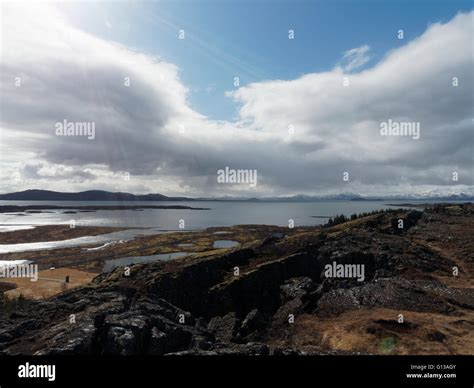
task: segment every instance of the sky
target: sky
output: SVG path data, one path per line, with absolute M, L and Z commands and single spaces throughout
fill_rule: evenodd
M 473 14 L 471 1 L 239 1 L 198 1 L 123 2 L 36 2 L 2 3 L 1 32 L 0 193 L 34 188 L 69 191 L 94 189 L 190 196 L 231 195 L 255 196 L 354 192 L 370 195 L 467 192 L 474 195 L 473 70 Z M 217 171 L 225 168 L 257 171 L 258 184 L 217 182 Z M 95 137 L 57 135 L 56 126 L 65 121 L 94 123 Z M 381 127 L 388 122 L 419 128 L 419 136 L 382 135 Z

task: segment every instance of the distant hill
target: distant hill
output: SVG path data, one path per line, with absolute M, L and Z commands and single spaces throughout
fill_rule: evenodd
M 466 201 L 474 201 L 474 195 L 466 193 L 448 193 L 429 192 L 418 194 L 392 195 L 381 197 L 364 196 L 358 193 L 346 193 L 322 195 L 307 195 L 301 194 L 290 196 L 268 197 L 246 197 L 232 196 L 210 197 L 191 198 L 187 197 L 171 197 L 160 194 L 150 194 L 138 195 L 122 192 L 112 192 L 100 190 L 94 190 L 72 193 L 33 189 L 24 191 L 6 194 L 0 194 L 0 200 L 17 200 L 34 201 L 38 200 L 49 201 L 217 201 L 278 202 L 306 202 L 329 201 L 376 201 L 399 200 L 411 201 L 412 200 L 426 200 L 449 201 L 457 200 Z
M 193 200 L 192 198 L 180 197 L 170 197 L 160 194 L 155 194 L 135 195 L 130 193 L 118 192 L 111 192 L 99 190 L 92 190 L 74 193 L 50 191 L 46 190 L 38 190 L 34 189 L 24 191 L 6 194 L 0 194 L 0 200 L 28 200 L 32 201 L 36 200 L 53 201 L 188 201 Z

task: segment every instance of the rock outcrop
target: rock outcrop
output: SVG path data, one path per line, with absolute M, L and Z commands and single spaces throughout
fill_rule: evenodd
M 474 292 L 472 280 L 474 257 L 472 241 L 473 213 L 471 205 L 450 206 L 427 208 L 424 213 L 408 211 L 370 216 L 327 228 L 305 228 L 290 236 L 272 236 L 226 254 L 216 254 L 175 260 L 173 264 L 157 262 L 132 266 L 128 277 L 121 268 L 99 276 L 89 285 L 43 301 L 25 301 L 11 311 L 0 312 L 0 350 L 1 354 L 178 355 L 343 353 L 378 352 L 385 349 L 349 343 L 350 329 L 339 330 L 337 346 L 331 340 L 335 322 L 348 323 L 354 313 L 371 321 L 366 328 L 350 326 L 375 342 L 388 334 L 400 342 L 406 336 L 416 336 L 423 330 L 425 343 L 447 346 L 454 352 L 472 352 L 471 342 L 462 343 L 463 330 L 472 325 Z M 326 277 L 324 267 L 333 263 L 364 268 L 364 277 L 362 281 L 353 277 Z M 397 318 L 401 313 L 420 320 L 433 314 L 447 320 L 443 329 L 434 322 L 429 327 L 413 321 L 400 322 Z M 412 353 L 423 353 L 423 348 L 415 348 Z M 457 277 L 453 275 L 453 266 L 459 269 Z M 310 334 L 313 327 L 319 328 Z

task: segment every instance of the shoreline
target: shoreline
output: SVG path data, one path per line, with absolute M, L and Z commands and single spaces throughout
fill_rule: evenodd
M 129 229 L 124 227 L 78 226 L 72 228 L 68 225 L 40 225 L 27 229 L 23 229 L 0 232 L 0 244 L 11 244 L 43 242 L 60 241 L 89 236 L 95 236 Z
M 418 203 L 420 204 L 408 203 L 396 204 L 388 203 L 385 205 L 390 206 L 399 207 L 416 208 L 420 208 L 424 209 L 437 206 L 453 206 L 466 205 L 470 205 L 473 203 L 470 201 L 467 201 L 463 202 L 446 202 L 424 203 Z
M 194 207 L 181 205 L 113 205 L 109 206 L 103 205 L 70 206 L 46 205 L 27 205 L 23 206 L 15 205 L 2 205 L 0 208 L 0 213 L 20 213 L 24 212 L 33 214 L 36 213 L 49 213 L 42 210 L 65 210 L 64 214 L 74 214 L 80 212 L 94 212 L 100 210 L 141 210 L 148 209 L 183 210 L 212 210 L 209 208 Z
M 262 239 L 273 233 L 280 233 L 291 234 L 298 230 L 303 230 L 303 228 L 290 230 L 284 227 L 260 225 L 237 225 L 230 227 L 213 227 L 195 230 L 172 231 L 165 233 L 157 232 L 153 234 L 137 236 L 133 238 L 113 244 L 105 244 L 101 242 L 39 250 L 28 250 L 5 253 L 0 253 L 0 260 L 30 260 L 40 265 L 40 269 L 45 269 L 52 266 L 59 268 L 63 266 L 88 270 L 95 272 L 100 272 L 105 261 L 127 257 L 151 256 L 161 254 L 167 254 L 186 251 L 191 251 L 196 254 L 217 251 L 230 248 L 213 248 L 213 242 L 221 240 L 228 240 L 237 241 L 241 246 L 260 238 Z M 17 236 L 26 235 L 30 230 L 15 231 Z M 107 228 L 100 228 L 96 231 L 107 231 Z M 125 231 L 130 230 L 125 227 Z

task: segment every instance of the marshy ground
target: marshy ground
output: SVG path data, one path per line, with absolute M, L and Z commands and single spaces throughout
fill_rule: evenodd
M 181 252 L 188 252 L 196 258 L 206 255 L 210 255 L 225 251 L 226 247 L 217 249 L 213 246 L 215 242 L 223 241 L 231 241 L 239 245 L 254 243 L 273 233 L 290 232 L 287 228 L 257 225 L 240 226 L 216 228 L 209 228 L 205 230 L 169 232 L 148 236 L 144 236 L 114 244 L 104 244 L 100 243 L 64 248 L 0 254 L 0 260 L 27 260 L 38 264 L 40 271 L 44 271 L 49 276 L 43 276 L 37 282 L 32 282 L 28 279 L 6 279 L 1 283 L 10 290 L 4 293 L 9 297 L 17 297 L 21 294 L 27 298 L 39 299 L 52 296 L 90 282 L 97 275 L 102 272 L 106 261 L 128 257 L 163 255 Z M 73 229 L 68 225 L 50 225 L 46 226 L 38 226 L 33 229 L 12 231 L 0 233 L 0 244 L 27 243 L 45 241 L 58 241 L 87 236 L 95 236 L 124 230 L 125 228 L 77 226 Z M 62 284 L 48 278 L 66 279 L 66 275 L 70 277 L 70 284 Z M 11 290 L 12 286 L 17 289 Z

